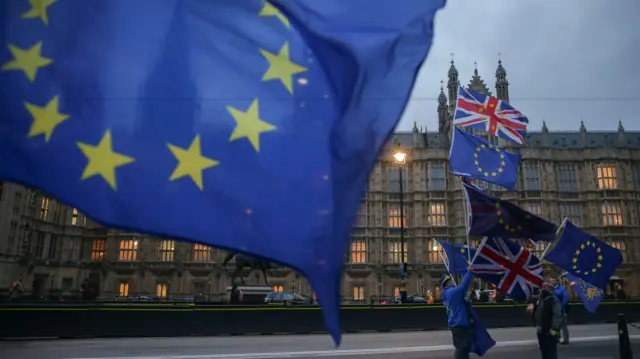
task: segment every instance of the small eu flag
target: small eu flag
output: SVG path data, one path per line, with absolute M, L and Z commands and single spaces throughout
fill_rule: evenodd
M 586 282 L 582 279 L 575 276 L 573 274 L 567 273 L 566 276 L 567 280 L 570 281 L 571 285 L 578 295 L 586 310 L 591 313 L 595 313 L 601 301 L 604 296 L 603 290 L 592 285 Z
M 619 250 L 610 246 L 578 228 L 567 219 L 565 219 L 562 235 L 555 246 L 545 257 L 545 259 L 559 266 L 570 274 L 582 279 L 598 288 L 605 288 L 609 279 L 624 260 Z
M 449 273 L 456 275 L 464 275 L 467 271 L 468 267 L 476 253 L 476 249 L 465 245 L 455 244 L 440 240 L 435 240 L 442 248 L 446 255 L 446 262 Z
M 417 74 L 432 43 L 435 13 L 444 6 L 446 0 L 346 0 L 204 0 L 56 0 L 40 1 L 14 0 L 0 2 L 0 111 L 0 179 L 18 182 L 41 190 L 80 210 L 103 225 L 244 252 L 294 267 L 308 278 L 324 307 L 325 322 L 336 343 L 340 344 L 339 295 L 342 264 L 349 235 L 370 170 L 404 110 Z
M 551 241 L 555 240 L 558 227 L 554 224 L 523 209 L 510 202 L 490 195 L 473 186 L 463 183 L 463 192 L 467 200 L 469 217 L 468 230 L 468 234 L 474 236 L 501 238 L 517 238 L 530 239 L 534 241 Z
M 505 151 L 483 139 L 466 132 L 455 126 L 452 144 L 450 150 L 450 169 L 455 175 L 475 178 L 504 187 L 510 190 L 514 191 L 516 186 L 517 178 L 517 170 L 520 159 L 520 155 L 515 153 Z

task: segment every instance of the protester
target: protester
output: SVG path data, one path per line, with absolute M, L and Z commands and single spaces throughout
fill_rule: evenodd
M 561 284 L 560 284 L 556 278 L 552 278 L 550 281 L 551 285 L 553 285 L 553 292 L 556 297 L 559 301 L 561 306 L 562 313 L 562 317 L 561 336 L 560 343 L 564 345 L 569 345 L 568 315 L 568 311 L 569 295 L 565 287 Z
M 472 279 L 471 269 L 470 266 L 468 270 L 460 284 L 456 286 L 452 281 L 452 277 L 448 274 L 443 275 L 440 280 L 440 284 L 442 287 L 442 298 L 448 317 L 448 326 L 452 333 L 453 343 L 455 350 L 454 359 L 468 359 L 470 355 L 473 338 L 473 334 L 472 330 L 473 324 L 473 320 L 468 310 L 466 298 Z
M 557 359 L 557 336 L 562 324 L 562 314 L 560 302 L 553 293 L 553 285 L 548 282 L 544 282 L 540 293 L 527 308 L 527 311 L 532 314 L 534 325 L 536 329 L 540 351 L 543 359 Z

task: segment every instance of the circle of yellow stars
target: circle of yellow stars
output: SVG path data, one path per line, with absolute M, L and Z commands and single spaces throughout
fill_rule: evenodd
M 496 177 L 503 172 L 506 165 L 505 156 L 498 147 L 491 144 L 487 145 L 483 144 L 476 148 L 476 150 L 473 155 L 474 157 L 474 164 L 477 168 L 477 172 L 486 177 Z M 485 150 L 490 151 L 494 151 L 499 153 L 500 160 L 499 167 L 496 169 L 490 170 L 486 168 L 481 167 L 478 158 L 480 153 Z
M 602 251 L 600 247 L 593 241 L 587 240 L 585 243 L 581 244 L 579 248 L 574 252 L 572 262 L 573 263 L 572 268 L 576 273 L 586 275 L 593 273 L 596 273 L 598 269 L 602 268 L 602 262 L 604 258 L 601 253 Z M 579 257 L 585 249 L 595 250 L 597 254 L 595 266 L 591 268 L 581 268 L 579 264 Z
M 81 176 L 82 180 L 98 175 L 113 189 L 117 191 L 116 168 L 135 162 L 134 158 L 114 151 L 111 129 L 107 129 L 96 146 L 81 142 L 75 143 L 87 159 L 87 164 Z M 178 162 L 168 180 L 173 181 L 188 176 L 199 190 L 203 191 L 203 170 L 219 165 L 219 162 L 202 155 L 200 135 L 196 134 L 188 147 L 184 148 L 170 143 L 166 144 L 168 149 L 174 156 Z M 266 132 L 277 130 L 275 126 L 261 119 L 259 113 L 259 101 L 256 97 L 245 111 L 228 105 L 227 110 L 236 122 L 236 126 L 229 138 L 229 142 L 246 138 L 256 152 L 260 153 L 260 135 Z M 48 144 L 56 128 L 70 118 L 69 114 L 59 113 L 60 94 L 56 94 L 45 104 L 24 103 L 25 108 L 32 118 L 32 122 L 27 137 L 32 138 L 42 135 Z M 290 56 L 289 43 L 285 42 L 276 54 L 263 49 L 258 49 L 269 65 L 263 76 L 262 81 L 278 80 L 290 94 L 294 93 L 292 76 L 308 71 L 307 68 L 291 61 Z M 13 57 L 11 61 L 5 63 L 0 67 L 0 71 L 22 71 L 32 84 L 36 81 L 39 70 L 53 63 L 54 59 L 42 56 L 43 41 L 39 41 L 29 47 L 24 49 L 9 43 L 8 48 Z M 48 8 L 60 0 L 28 0 L 31 8 L 20 16 L 24 19 L 39 19 L 45 26 L 49 26 Z M 275 17 L 287 28 L 291 27 L 288 19 L 274 6 L 269 1 L 265 0 L 258 16 L 263 17 Z

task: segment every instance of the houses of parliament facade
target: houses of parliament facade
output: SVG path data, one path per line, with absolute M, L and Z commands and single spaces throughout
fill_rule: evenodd
M 104 228 L 74 208 L 68 207 L 45 194 L 8 182 L 0 182 L 0 290 L 8 289 L 13 281 L 20 278 L 26 290 L 36 295 L 54 292 L 62 294 L 77 292 L 84 281 L 91 280 L 99 286 L 101 297 L 146 296 L 165 298 L 189 297 L 199 293 L 213 297 L 225 292 L 233 268 L 222 266 L 225 251 L 205 246 Z M 345 265 L 342 296 L 364 301 L 373 296 L 393 296 L 400 286 L 401 226 L 405 228 L 408 292 L 421 295 L 432 289 L 438 297 L 437 278 L 446 270 L 434 239 L 463 243 L 466 239 L 464 202 L 459 179 L 449 172 L 448 163 L 452 117 L 459 83 L 457 70 L 452 60 L 446 87 L 439 92 L 437 112 L 439 127 L 437 132 L 428 132 L 414 126 L 412 132 L 396 132 L 372 172 L 366 194 L 355 223 Z M 640 296 L 640 132 L 629 132 L 619 123 L 617 129 L 609 132 L 589 132 L 583 125 L 575 132 L 550 132 L 545 124 L 540 131 L 530 131 L 523 146 L 513 147 L 506 143 L 496 143 L 509 149 L 522 153 L 516 193 L 479 183 L 489 191 L 557 224 L 565 217 L 623 253 L 624 262 L 612 279 L 623 281 L 627 294 Z M 276 289 L 311 295 L 312 289 L 303 277 L 288 268 L 269 270 L 269 284 Z M 499 61 L 495 78 L 495 97 L 509 101 L 509 86 L 504 66 Z M 476 92 L 491 94 L 476 69 L 467 87 Z M 401 169 L 394 164 L 392 156 L 395 146 L 401 146 L 408 154 L 407 162 Z M 399 171 L 403 171 L 404 219 L 400 215 L 400 192 Z M 248 283 L 263 284 L 260 274 L 254 272 L 246 278 Z M 530 248 L 538 257 L 545 247 Z M 474 238 L 471 245 L 477 246 L 480 238 Z

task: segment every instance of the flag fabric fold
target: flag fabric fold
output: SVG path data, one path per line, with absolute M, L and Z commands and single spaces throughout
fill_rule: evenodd
M 445 5 L 445 0 L 322 0 L 280 0 L 273 3 L 261 0 L 158 0 L 153 3 L 121 0 L 63 0 L 50 2 L 6 1 L 0 3 L 0 36 L 4 43 L 0 63 L 0 178 L 36 188 L 74 207 L 105 226 L 195 242 L 258 256 L 293 267 L 309 279 L 324 309 L 325 322 L 337 345 L 340 341 L 339 292 L 344 253 L 366 181 L 382 147 L 397 124 L 407 102 L 417 74 L 432 45 L 434 14 Z
M 474 236 L 502 238 L 517 238 L 530 239 L 534 241 L 544 241 L 549 242 L 555 240 L 558 227 L 554 224 L 530 212 L 523 209 L 508 201 L 490 195 L 473 186 L 463 183 L 463 193 L 467 201 L 469 217 L 467 229 L 469 235 Z
M 571 275 L 580 278 L 598 288 L 603 289 L 606 287 L 608 281 L 622 263 L 623 259 L 621 252 L 580 229 L 567 219 L 565 219 L 562 234 L 560 238 L 554 247 L 544 258 L 567 271 L 567 275 Z
M 595 313 L 600 303 L 604 296 L 604 293 L 602 289 L 598 288 L 593 285 L 586 282 L 582 279 L 570 273 L 566 273 L 566 277 L 575 291 L 578 295 L 585 309 L 591 313 Z
M 442 248 L 446 255 L 445 259 L 449 273 L 456 275 L 463 275 L 467 273 L 468 267 L 476 253 L 476 249 L 465 245 L 455 244 L 440 240 L 435 240 Z
M 477 313 L 472 306 L 470 301 L 465 302 L 468 311 L 473 321 L 474 328 L 471 349 L 471 353 L 475 353 L 479 356 L 484 356 L 497 342 L 492 338 L 487 329 L 481 321 Z
M 466 132 L 455 126 L 450 152 L 450 158 L 449 163 L 451 171 L 456 175 L 478 179 L 504 187 L 510 190 L 515 191 L 517 180 L 517 170 L 520 159 L 520 154 L 505 151 L 483 139 Z

